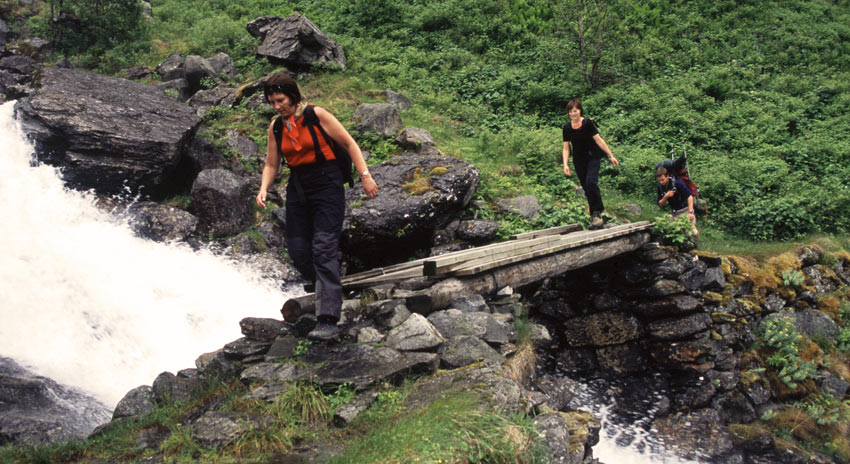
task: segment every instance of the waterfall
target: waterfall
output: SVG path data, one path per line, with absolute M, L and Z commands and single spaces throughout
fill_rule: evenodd
M 205 251 L 196 251 L 182 245 L 157 243 L 134 236 L 125 219 L 96 208 L 94 194 L 65 189 L 58 170 L 35 162 L 31 144 L 27 142 L 13 116 L 14 101 L 0 105 L 0 300 L 0 353 L 44 376 L 88 392 L 112 408 L 130 388 L 150 384 L 160 372 L 194 367 L 194 360 L 202 353 L 221 348 L 224 344 L 240 337 L 238 322 L 246 316 L 280 318 L 279 309 L 286 297 L 276 283 L 262 278 L 256 270 Z

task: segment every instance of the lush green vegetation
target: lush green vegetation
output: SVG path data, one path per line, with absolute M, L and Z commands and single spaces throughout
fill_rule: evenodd
M 301 78 L 315 102 L 330 107 L 344 119 L 358 102 L 380 99 L 378 89 L 391 88 L 412 97 L 416 107 L 404 114 L 405 123 L 429 129 L 445 152 L 473 161 L 483 171 L 480 200 L 513 193 L 535 193 L 548 207 L 539 223 L 526 224 L 509 216 L 501 218 L 511 230 L 582 218 L 584 202 L 572 192 L 575 181 L 560 174 L 560 127 L 566 120 L 564 104 L 571 97 L 583 96 L 587 115 L 597 119 L 601 132 L 622 162 L 620 169 L 603 164 L 603 193 L 613 211 L 612 198 L 654 206 L 653 164 L 671 154 L 687 153 L 694 176 L 710 208 L 700 227 L 718 231 L 714 235 L 758 241 L 796 239 L 812 233 L 843 233 L 850 224 L 850 117 L 845 110 L 850 104 L 850 11 L 843 0 L 760 2 L 709 1 L 683 2 L 601 0 L 604 17 L 588 9 L 590 2 L 567 1 L 555 5 L 545 0 L 419 0 L 407 2 L 352 0 L 289 1 L 153 0 L 153 21 L 122 29 L 133 33 L 112 36 L 94 27 L 89 36 L 65 35 L 61 45 L 74 59 L 109 73 L 134 64 L 156 65 L 172 52 L 209 56 L 222 50 L 232 55 L 240 73 L 240 83 L 261 76 L 274 68 L 253 55 L 257 41 L 246 33 L 245 24 L 262 15 L 304 14 L 345 47 L 349 68 L 343 73 L 319 73 Z M 384 157 L 398 149 L 385 141 L 363 138 L 363 144 Z M 585 15 L 587 49 L 579 49 L 573 25 L 579 15 Z M 42 5 L 42 14 L 30 20 L 30 27 L 45 29 L 52 1 Z M 65 8 L 82 15 L 90 0 L 64 0 Z M 261 140 L 264 127 L 258 123 L 250 129 Z M 139 14 L 128 8 L 125 23 Z
M 355 395 L 352 385 L 345 384 L 331 391 L 323 391 L 312 383 L 298 383 L 271 403 L 245 398 L 250 388 L 235 380 L 226 383 L 212 379 L 187 403 L 162 403 L 148 416 L 136 421 L 116 422 L 94 437 L 53 446 L 0 446 L 0 463 L 31 464 L 52 464 L 92 459 L 117 460 L 121 462 L 139 462 L 156 455 L 168 462 L 189 463 L 275 462 L 302 443 L 336 443 L 338 448 L 347 447 L 332 462 L 340 463 L 407 462 L 524 463 L 542 462 L 544 451 L 527 416 L 507 416 L 492 409 L 478 392 L 458 392 L 447 394 L 433 403 L 413 411 L 408 411 L 405 400 L 412 386 L 409 382 L 397 388 L 387 384 L 380 392 L 375 403 L 351 424 L 343 428 L 330 427 L 331 419 L 338 408 Z M 221 401 L 222 410 L 270 418 L 265 427 L 248 430 L 230 445 L 220 449 L 205 446 L 192 438 L 187 420 L 200 406 Z M 167 436 L 157 449 L 138 449 L 135 444 L 143 433 L 162 430 Z

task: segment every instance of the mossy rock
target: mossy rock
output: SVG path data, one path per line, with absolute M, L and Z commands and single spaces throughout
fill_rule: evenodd
M 718 304 L 722 304 L 725 297 L 721 294 L 716 292 L 705 292 L 703 295 L 703 299 L 707 302 Z

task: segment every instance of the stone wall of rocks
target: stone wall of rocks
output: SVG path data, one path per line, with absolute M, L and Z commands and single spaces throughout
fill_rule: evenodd
M 777 452 L 772 443 L 751 452 L 734 445 L 726 425 L 750 423 L 779 404 L 779 395 L 768 380 L 761 363 L 746 354 L 755 340 L 756 329 L 762 321 L 777 317 L 790 317 L 803 335 L 819 332 L 837 334 L 837 325 L 829 316 L 812 308 L 813 295 L 801 294 L 790 299 L 753 284 L 753 278 L 725 259 L 705 253 L 683 253 L 651 242 L 639 251 L 551 279 L 538 286 L 528 305 L 533 318 L 543 321 L 553 336 L 551 369 L 561 375 L 594 379 L 616 393 L 612 397 L 628 420 L 630 414 L 649 425 L 657 435 L 687 458 L 707 458 L 719 462 L 756 462 Z M 850 282 L 842 273 L 844 262 L 837 263 L 834 272 L 827 272 L 806 254 L 812 250 L 801 250 L 799 265 L 816 288 L 833 289 Z M 819 384 L 840 385 L 836 399 L 846 398 L 847 382 L 823 370 L 818 376 Z

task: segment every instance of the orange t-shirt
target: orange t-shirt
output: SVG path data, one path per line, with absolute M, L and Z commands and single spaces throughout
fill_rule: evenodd
M 285 158 L 287 164 L 291 166 L 297 166 L 310 164 L 316 162 L 316 153 L 314 143 L 309 130 L 303 123 L 304 115 L 296 120 L 292 130 L 287 130 L 286 124 L 283 125 L 280 150 Z M 326 160 L 334 160 L 335 158 L 333 151 L 328 144 L 318 127 L 313 127 L 316 133 L 320 148 Z

